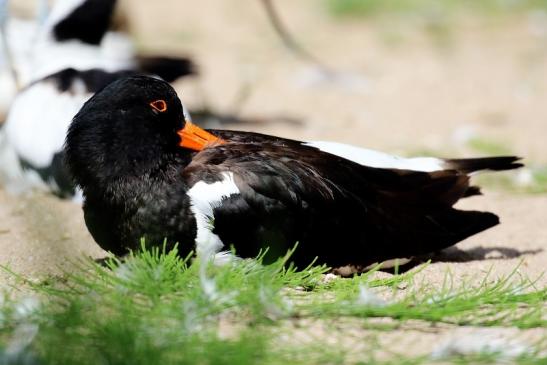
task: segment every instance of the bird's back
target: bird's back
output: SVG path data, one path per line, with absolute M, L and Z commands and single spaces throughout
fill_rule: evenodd
M 294 258 L 302 267 L 318 256 L 320 262 L 333 266 L 351 264 L 362 265 L 397 257 L 406 257 L 435 251 L 454 244 L 497 223 L 497 217 L 489 213 L 458 211 L 452 207 L 457 200 L 466 195 L 470 179 L 464 174 L 454 170 L 430 172 L 372 168 L 303 145 L 295 141 L 276 139 L 269 142 L 263 140 L 259 143 L 245 141 L 233 142 L 200 152 L 184 172 L 191 185 L 199 181 L 213 181 L 224 172 L 231 172 L 240 192 L 224 200 L 214 211 L 214 231 L 226 245 L 233 245 L 240 256 L 251 257 L 267 247 L 273 259 L 299 242 Z

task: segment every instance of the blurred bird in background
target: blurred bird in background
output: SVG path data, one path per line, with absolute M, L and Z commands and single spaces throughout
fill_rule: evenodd
M 27 20 L 9 16 L 8 0 L 2 0 L 0 18 L 2 33 L 3 55 L 0 61 L 0 84 L 1 90 L 0 115 L 5 121 L 0 130 L 0 180 L 10 192 L 19 192 L 34 188 L 46 189 L 62 197 L 76 197 L 77 193 L 64 166 L 62 152 L 65 135 L 72 117 L 93 94 L 116 79 L 138 73 L 158 76 L 169 82 L 196 73 L 196 68 L 189 58 L 154 55 L 143 56 L 138 54 L 124 24 L 124 15 L 118 8 L 116 0 L 56 0 L 51 8 L 46 0 L 39 0 L 34 19 Z

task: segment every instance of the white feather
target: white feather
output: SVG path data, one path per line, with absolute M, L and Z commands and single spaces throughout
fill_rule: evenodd
M 69 124 L 74 116 L 85 102 L 91 97 L 90 93 L 74 92 L 70 90 L 60 93 L 52 81 L 43 81 L 29 87 L 18 95 L 14 101 L 4 127 L 7 139 L 18 155 L 36 167 L 45 167 L 50 164 L 55 153 L 61 151 Z
M 427 172 L 442 170 L 444 169 L 444 161 L 441 159 L 429 157 L 403 158 L 372 150 L 335 142 L 321 141 L 313 141 L 304 143 L 306 145 L 320 149 L 320 150 L 370 167 L 383 168 L 403 169 Z
M 16 94 L 17 89 L 15 83 L 11 74 L 7 67 L 0 67 L 0 90 L 3 90 L 0 94 L 0 120 L 4 120 L 11 104 Z
M 28 62 L 31 56 L 32 50 L 36 42 L 36 36 L 39 30 L 38 24 L 34 21 L 19 19 L 11 17 L 7 20 L 5 27 L 5 35 L 8 49 L 12 58 L 13 65 L 12 65 L 20 78 L 24 76 L 23 74 L 28 73 Z M 8 66 L 5 59 L 1 62 L 4 67 Z M 5 55 L 1 53 L 0 59 L 4 59 Z M 3 71 L 9 72 L 11 71 L 7 68 Z
M 6 20 L 5 27 L 5 34 L 6 48 L 10 51 L 11 63 L 4 52 L 0 52 L 0 90 L 2 91 L 0 95 L 0 119 L 4 120 L 10 106 L 17 92 L 17 86 L 13 77 L 11 67 L 13 67 L 18 77 L 18 81 L 24 86 L 28 80 L 25 75 L 29 75 L 29 60 L 31 49 L 37 29 L 36 23 L 32 21 L 15 19 L 10 17 Z
M 129 37 L 124 33 L 108 31 L 99 45 L 86 44 L 78 40 L 70 40 L 59 42 L 54 38 L 52 31 L 54 26 L 73 11 L 84 0 L 58 0 L 55 4 L 45 23 L 41 25 L 34 21 L 22 20 L 10 17 L 6 25 L 6 37 L 21 86 L 25 86 L 35 81 L 66 68 L 73 68 L 79 70 L 85 70 L 95 68 L 100 68 L 110 72 L 122 69 L 129 69 L 135 66 L 135 51 L 133 43 Z M 9 73 L 9 69 L 5 68 L 1 72 Z
M 78 40 L 73 40 L 65 41 L 61 43 L 57 42 L 50 36 L 40 40 L 32 50 L 32 56 L 29 60 L 29 74 L 26 78 L 32 80 L 36 80 L 66 68 L 73 68 L 77 70 L 86 70 L 95 68 L 99 68 L 108 71 L 114 71 L 122 69 L 130 69 L 134 67 L 135 63 L 134 59 L 135 53 L 133 45 L 130 39 L 124 34 L 113 32 L 107 32 L 100 46 L 85 44 Z
M 197 232 L 195 240 L 196 252 L 200 261 L 199 274 L 201 286 L 206 296 L 213 301 L 223 300 L 224 296 L 217 290 L 215 280 L 207 276 L 206 269 L 210 260 L 218 264 L 222 265 L 230 262 L 230 254 L 220 253 L 224 245 L 220 238 L 212 232 L 214 225 L 214 208 L 220 206 L 223 200 L 231 196 L 240 192 L 234 181 L 233 173 L 229 172 L 223 174 L 223 180 L 208 184 L 202 181 L 195 184 L 186 194 L 190 197 L 191 209 L 196 219 Z
M 20 157 L 39 169 L 48 167 L 55 153 L 61 151 L 68 127 L 73 117 L 91 95 L 81 81 L 75 81 L 68 92 L 60 93 L 52 80 L 41 79 L 66 68 L 85 70 L 96 68 L 111 71 L 134 68 L 135 64 L 135 51 L 132 41 L 126 34 L 115 32 L 107 32 L 99 45 L 86 44 L 78 40 L 56 41 L 53 35 L 53 27 L 84 2 L 82 0 L 57 0 L 44 23 L 9 18 L 6 25 L 6 39 L 21 87 L 26 87 L 18 95 L 6 60 L 0 55 L 0 85 L 3 91 L 0 101 L 0 117 L 6 116 L 6 122 L 2 131 L 0 151 L 0 179 L 11 191 L 18 192 L 37 187 L 43 188 L 55 181 L 43 182 L 37 172 L 20 167 Z
M 110 71 L 133 68 L 135 52 L 132 40 L 125 34 L 117 32 L 108 31 L 98 45 L 86 44 L 77 39 L 59 42 L 54 38 L 53 29 L 58 22 L 65 18 L 76 8 L 82 4 L 84 0 L 59 0 L 55 4 L 44 25 L 37 40 L 34 45 L 29 62 L 31 71 L 30 80 L 36 80 L 65 68 L 73 68 L 79 70 L 98 68 Z
M 229 172 L 223 172 L 223 181 L 220 181 L 208 184 L 202 181 L 195 184 L 186 194 L 190 197 L 191 205 L 191 209 L 195 216 L 197 228 L 197 234 L 195 239 L 196 251 L 197 255 L 207 259 L 211 257 L 222 249 L 224 245 L 218 236 L 212 232 L 214 225 L 214 208 L 220 206 L 223 200 L 240 192 L 234 181 L 233 173 Z
M 11 17 L 7 19 L 5 27 L 7 46 L 10 51 L 14 67 L 21 87 L 25 87 L 38 80 L 66 68 L 73 68 L 77 70 L 85 70 L 97 68 L 107 71 L 115 71 L 123 69 L 131 69 L 135 67 L 135 51 L 133 43 L 129 37 L 123 33 L 110 31 L 105 34 L 100 45 L 85 44 L 78 40 L 73 40 L 58 42 L 54 39 L 52 32 L 53 27 L 81 4 L 84 0 L 57 0 L 44 25 L 36 21 L 24 20 Z M 0 51 L 0 85 L 2 92 L 0 96 L 0 117 L 5 117 L 17 91 L 16 86 L 13 81 L 10 68 L 3 54 Z
M 18 194 L 31 189 L 42 189 L 47 190 L 47 186 L 36 172 L 31 170 L 24 170 L 21 165 L 18 157 L 12 145 L 7 140 L 5 129 L 0 129 L 0 182 L 5 188 L 9 192 L 13 194 Z

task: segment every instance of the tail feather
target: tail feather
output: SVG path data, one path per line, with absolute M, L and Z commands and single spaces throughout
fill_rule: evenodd
M 139 56 L 137 59 L 139 69 L 143 72 L 157 75 L 167 82 L 172 82 L 180 77 L 197 74 L 197 69 L 195 63 L 189 58 L 150 56 Z
M 471 173 L 483 170 L 500 171 L 516 169 L 524 166 L 522 163 L 518 162 L 522 158 L 515 156 L 501 156 L 499 157 L 469 158 L 470 159 L 448 159 L 444 161 L 445 168 L 460 171 L 466 173 Z
M 476 186 L 469 186 L 462 198 L 479 195 L 482 195 L 482 191 L 481 191 L 480 187 Z

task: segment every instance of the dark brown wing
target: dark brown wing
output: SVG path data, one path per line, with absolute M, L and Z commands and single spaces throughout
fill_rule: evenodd
M 294 258 L 301 265 L 307 264 L 315 257 L 329 265 L 364 264 L 386 259 L 426 253 L 446 247 L 498 223 L 497 217 L 491 213 L 457 211 L 451 206 L 466 193 L 470 181 L 465 174 L 452 170 L 429 173 L 412 171 L 370 168 L 289 140 L 277 139 L 271 141 L 264 139 L 247 142 L 234 142 L 233 137 L 230 143 L 205 150 L 195 155 L 193 161 L 183 172 L 190 186 L 199 180 L 215 181 L 226 171 L 232 172 L 240 193 L 227 199 L 214 211 L 215 231 L 226 244 L 233 244 L 241 256 L 254 256 L 261 248 L 268 247 L 275 255 L 284 253 L 298 241 L 299 247 Z

